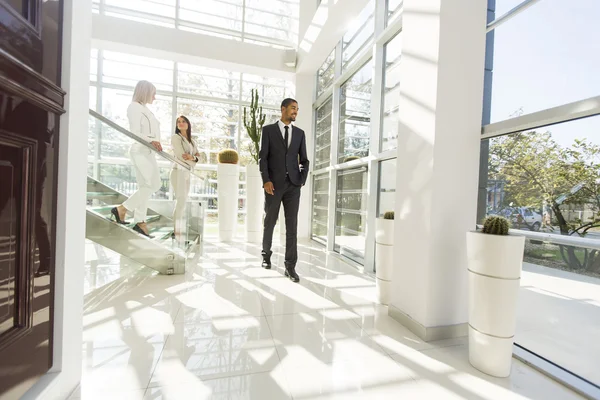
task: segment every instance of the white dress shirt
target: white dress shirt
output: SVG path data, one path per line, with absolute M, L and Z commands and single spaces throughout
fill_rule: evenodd
M 281 120 L 278 120 L 278 125 L 280 129 L 282 136 L 282 137 L 285 141 L 285 126 L 288 126 L 288 143 L 286 143 L 287 147 L 290 145 L 292 137 L 292 126 L 291 122 L 289 125 L 284 124 Z

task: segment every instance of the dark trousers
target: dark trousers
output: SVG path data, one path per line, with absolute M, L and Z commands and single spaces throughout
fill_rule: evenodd
M 300 199 L 301 187 L 293 184 L 287 178 L 283 187 L 275 187 L 274 195 L 270 195 L 265 192 L 265 212 L 263 240 L 263 256 L 271 257 L 272 252 L 271 250 L 273 233 L 279 214 L 281 204 L 283 203 L 285 219 L 286 235 L 286 240 L 285 263 L 286 267 L 295 267 L 298 258 L 297 245 L 297 222 Z

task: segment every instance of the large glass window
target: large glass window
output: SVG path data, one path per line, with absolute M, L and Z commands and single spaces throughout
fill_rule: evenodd
M 344 36 L 342 42 L 342 69 L 345 70 L 355 59 L 360 53 L 372 40 L 374 36 L 374 18 L 375 2 L 374 0 L 370 0 L 366 7 L 361 12 L 350 28 Z
M 397 148 L 397 141 L 399 125 L 398 112 L 399 114 L 400 86 L 400 62 L 402 46 L 402 34 L 400 33 L 384 46 L 384 63 L 382 112 L 382 122 L 381 133 L 380 150 L 384 151 Z
M 194 94 L 209 97 L 215 97 L 227 99 L 237 99 L 239 96 L 241 74 L 235 72 L 180 63 L 178 66 L 178 92 Z
M 243 74 L 242 93 L 242 101 L 250 103 L 251 99 L 251 90 L 256 89 L 260 97 L 261 104 L 271 106 L 279 109 L 281 103 L 284 98 L 294 96 L 294 86 L 282 79 L 270 78 L 247 74 Z
M 335 76 L 335 48 L 327 58 L 319 69 L 317 73 L 317 97 L 330 87 L 334 80 Z
M 312 237 L 324 243 L 328 242 L 327 241 L 328 226 L 329 204 L 328 206 L 329 196 L 328 192 L 329 188 L 329 173 L 323 173 L 325 174 L 314 175 L 313 180 L 312 229 Z
M 279 40 L 283 43 L 297 43 L 298 28 L 299 20 L 299 0 L 245 0 L 246 11 L 245 16 L 245 33 L 255 35 L 259 37 L 267 37 Z
M 102 80 L 105 83 L 129 86 L 134 87 L 139 80 L 144 79 L 153 83 L 159 91 L 162 90 L 173 91 L 173 73 L 174 65 L 173 61 L 163 60 L 109 51 L 103 51 Z
M 330 166 L 331 142 L 332 116 L 332 99 L 330 98 L 320 107 L 316 111 L 316 130 L 314 170 L 318 170 Z
M 236 105 L 210 102 L 199 100 L 189 99 L 180 97 L 178 100 L 177 109 L 178 113 L 187 116 L 190 120 L 193 129 L 198 135 L 198 145 L 200 149 L 200 163 L 217 164 L 217 156 L 219 151 L 226 148 L 236 148 L 239 116 L 239 107 Z
M 275 122 L 280 115 L 279 104 L 284 97 L 293 97 L 294 85 L 286 80 L 240 73 L 157 59 L 95 49 L 90 53 L 91 61 L 96 66 L 101 64 L 102 75 L 98 76 L 97 69 L 91 74 L 90 107 L 122 126 L 128 129 L 127 109 L 132 100 L 133 90 L 139 79 L 147 79 L 157 86 L 158 91 L 155 102 L 148 106 L 160 122 L 161 129 L 160 136 L 164 150 L 170 151 L 170 139 L 175 127 L 174 116 L 182 114 L 187 116 L 192 124 L 192 134 L 198 145 L 200 156 L 196 171 L 207 177 L 203 186 L 190 188 L 190 198 L 204 200 L 208 208 L 205 226 L 209 235 L 216 234 L 216 182 L 217 153 L 224 148 L 234 148 L 240 153 L 240 165 L 245 166 L 250 158 L 248 150 L 249 141 L 241 120 L 243 107 L 249 103 L 250 89 L 258 89 L 261 101 L 265 106 L 266 124 Z M 130 143 L 109 129 L 101 129 L 92 123 L 89 132 L 88 149 L 89 171 L 92 175 L 120 185 L 118 189 L 130 194 L 135 188 L 134 173 L 130 164 L 128 154 Z M 164 198 L 169 193 L 168 176 L 171 167 L 168 162 L 160 162 L 163 186 L 154 198 Z M 240 216 L 245 214 L 244 188 L 241 181 Z M 100 93 L 98 105 L 96 93 Z
M 403 0 L 387 0 L 386 3 L 386 26 L 388 25 L 400 15 L 400 12 L 402 8 L 403 2 Z
M 371 96 L 373 67 L 372 60 L 365 65 L 345 83 L 341 86 L 340 107 L 339 143 L 338 154 L 338 162 L 342 163 L 354 159 L 368 156 L 369 152 L 370 134 L 371 102 Z
M 596 136 L 600 129 L 600 116 L 588 118 L 491 139 L 488 144 L 490 149 L 487 198 L 488 214 L 501 215 L 511 219 L 513 228 L 528 231 L 540 231 L 554 235 L 600 240 L 600 139 Z M 595 366 L 600 358 L 600 347 L 597 343 L 600 332 L 597 322 L 600 318 L 600 252 L 595 249 L 558 244 L 548 240 L 543 241 L 529 240 L 525 246 L 525 250 L 516 342 L 531 351 L 596 384 L 600 384 L 600 373 Z
M 335 251 L 357 262 L 364 263 L 366 220 L 367 196 L 367 168 L 362 167 L 340 171 L 337 174 L 336 203 L 335 227 L 336 227 L 334 247 Z
M 120 18 L 198 33 L 206 34 L 218 37 L 283 48 L 295 48 L 298 41 L 299 7 L 299 0 L 159 0 L 94 0 L 93 11 Z
M 597 22 L 597 17 L 600 13 L 600 2 L 593 0 L 579 0 L 575 5 L 558 0 L 542 0 L 494 30 L 492 103 L 491 114 L 491 122 L 496 122 L 523 114 L 527 114 L 595 96 L 600 93 L 600 77 L 597 66 L 600 62 L 600 26 Z

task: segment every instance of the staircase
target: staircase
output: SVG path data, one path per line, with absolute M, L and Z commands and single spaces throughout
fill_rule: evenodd
M 132 229 L 134 225 L 130 214 L 125 217 L 130 223 L 125 225 L 116 223 L 111 214 L 112 208 L 123 203 L 129 197 L 106 184 L 88 175 L 87 180 L 86 213 L 86 239 L 92 241 L 157 271 L 162 274 L 183 274 L 185 270 L 185 264 L 187 256 L 191 249 L 202 240 L 203 212 L 202 205 L 198 202 L 188 202 L 187 207 L 188 212 L 182 223 L 185 227 L 177 238 L 173 238 L 174 228 L 174 222 L 171 216 L 173 200 L 163 200 L 165 207 L 158 207 L 169 211 L 161 213 L 149 207 L 146 222 L 152 239 L 136 232 Z M 100 127 L 123 135 L 125 144 L 134 140 L 146 144 L 128 131 L 91 110 L 90 115 L 95 118 Z M 162 152 L 156 152 L 157 156 L 163 158 L 162 162 L 176 163 L 180 164 L 169 155 Z

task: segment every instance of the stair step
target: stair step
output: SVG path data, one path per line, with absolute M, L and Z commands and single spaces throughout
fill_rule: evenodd
M 106 192 L 87 192 L 87 196 L 88 198 L 107 197 L 117 197 L 120 195 L 116 193 Z
M 173 228 L 171 227 L 162 227 L 160 228 L 150 229 L 149 231 L 150 235 L 153 235 L 155 241 L 162 241 L 162 240 L 170 238 L 170 237 L 173 232 Z
M 91 210 L 97 213 L 106 217 L 110 217 L 112 208 L 116 207 L 116 205 L 106 205 L 102 206 L 98 206 L 90 207 Z M 148 215 L 145 222 L 149 223 L 154 222 L 160 219 L 162 215 L 156 214 L 152 214 L 154 215 Z

